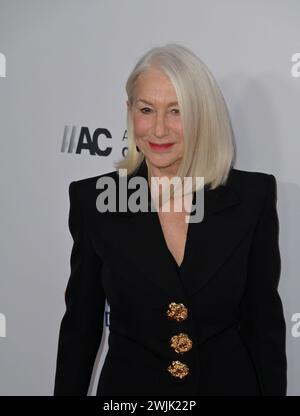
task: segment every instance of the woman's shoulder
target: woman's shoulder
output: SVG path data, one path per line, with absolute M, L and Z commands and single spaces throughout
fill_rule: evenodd
M 113 179 L 111 180 L 116 180 L 118 176 L 118 172 L 117 170 L 113 170 L 105 173 L 94 176 L 86 177 L 78 179 L 73 180 L 70 184 L 74 183 L 79 193 L 80 192 L 85 192 L 83 193 L 94 191 L 96 188 L 97 183 L 99 179 L 100 178 L 109 177 Z
M 238 193 L 244 196 L 252 197 L 265 198 L 266 193 L 270 192 L 270 187 L 272 190 L 276 190 L 277 184 L 276 178 L 273 173 L 269 173 L 260 171 L 251 171 L 233 168 L 232 168 L 229 175 L 228 180 L 228 185 L 235 189 Z
M 241 177 L 248 179 L 261 180 L 268 180 L 267 177 L 274 174 L 260 171 L 254 171 L 244 170 L 235 168 L 231 168 L 231 173 L 236 177 L 242 178 Z
M 95 202 L 101 190 L 107 189 L 103 185 L 98 182 L 99 179 L 105 177 L 109 178 L 113 184 L 117 184 L 118 170 L 112 170 L 105 173 L 93 176 L 86 177 L 72 180 L 69 184 L 69 193 L 70 201 L 78 201 L 82 208 L 84 212 L 90 213 L 94 211 L 95 207 Z

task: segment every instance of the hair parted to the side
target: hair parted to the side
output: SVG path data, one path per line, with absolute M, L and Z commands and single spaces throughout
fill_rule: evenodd
M 159 68 L 171 81 L 176 92 L 183 125 L 183 130 L 185 149 L 180 166 L 176 174 L 183 180 L 184 177 L 204 177 L 204 184 L 208 185 L 210 189 L 214 189 L 221 184 L 225 184 L 235 156 L 234 136 L 228 109 L 221 91 L 214 77 L 204 63 L 191 51 L 183 46 L 171 43 L 161 47 L 155 47 L 150 50 L 139 59 L 127 80 L 126 87 L 129 103 L 132 104 L 135 98 L 135 88 L 137 80 L 140 74 L 152 68 Z M 126 157 L 115 164 L 116 169 L 127 169 L 127 174 L 134 172 L 140 165 L 144 159 L 143 152 L 137 152 L 132 119 L 127 109 L 127 121 L 128 151 Z

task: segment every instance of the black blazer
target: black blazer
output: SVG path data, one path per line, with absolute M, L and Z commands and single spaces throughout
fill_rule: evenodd
M 183 262 L 178 266 L 165 241 L 157 212 L 113 212 L 99 213 L 96 208 L 96 199 L 100 191 L 95 187 L 98 176 L 71 182 L 69 189 L 70 204 L 69 227 L 74 241 L 71 256 L 71 270 L 65 294 L 66 310 L 61 322 L 59 335 L 54 395 L 87 395 L 96 355 L 102 338 L 105 297 L 110 305 L 109 347 L 97 386 L 97 395 L 281 395 L 287 395 L 286 327 L 282 304 L 278 291 L 280 272 L 280 257 L 278 237 L 279 225 L 276 207 L 276 178 L 271 174 L 231 169 L 227 184 L 211 191 L 205 186 L 204 203 L 204 218 L 202 222 L 189 224 Z M 147 167 L 144 161 L 137 172 L 131 175 L 147 177 Z M 105 174 L 118 181 L 117 170 Z

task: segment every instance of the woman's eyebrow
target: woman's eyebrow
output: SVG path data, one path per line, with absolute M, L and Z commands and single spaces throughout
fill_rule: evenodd
M 153 105 L 153 104 L 144 99 L 141 99 L 137 100 L 138 102 L 141 101 L 149 105 Z M 170 106 L 177 105 L 178 107 L 178 102 L 176 101 L 172 102 L 171 102 L 167 105 Z

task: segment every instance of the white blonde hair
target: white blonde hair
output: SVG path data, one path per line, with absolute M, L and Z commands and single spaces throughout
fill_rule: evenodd
M 206 65 L 190 50 L 183 46 L 171 43 L 161 47 L 155 47 L 150 50 L 139 59 L 128 78 L 126 88 L 129 103 L 132 104 L 135 98 L 135 87 L 140 74 L 152 68 L 158 68 L 170 79 L 176 92 L 183 125 L 183 133 L 185 144 L 185 151 L 179 168 L 176 175 L 183 179 L 187 176 L 195 177 L 197 176 L 204 177 L 204 185 L 209 184 L 210 189 L 214 189 L 221 184 L 225 184 L 235 156 L 235 150 L 232 126 L 228 110 L 222 93 L 214 77 Z M 114 165 L 118 169 L 127 169 L 128 175 L 137 169 L 144 159 L 143 152 L 137 152 L 132 120 L 129 110 L 127 110 L 128 151 L 126 157 Z

